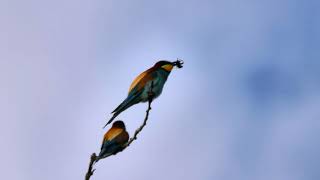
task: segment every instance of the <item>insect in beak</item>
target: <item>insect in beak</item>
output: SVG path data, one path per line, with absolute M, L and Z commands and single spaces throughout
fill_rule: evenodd
M 184 66 L 182 66 L 184 63 L 184 61 L 180 59 L 176 59 L 178 60 L 173 62 L 173 66 L 178 66 L 176 67 L 181 68 Z

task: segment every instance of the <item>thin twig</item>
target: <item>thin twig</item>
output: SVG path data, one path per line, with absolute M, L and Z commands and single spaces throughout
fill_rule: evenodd
M 147 122 L 150 110 L 152 109 L 151 106 L 152 100 L 153 102 L 154 94 L 152 90 L 153 88 L 153 80 L 151 83 L 151 87 L 149 92 L 148 103 L 148 109 L 146 111 L 146 115 L 144 120 L 141 126 L 137 129 L 136 130 L 132 138 L 130 138 L 128 142 L 125 144 L 120 152 L 126 149 L 133 141 L 137 139 L 137 136 L 142 130 L 145 126 Z M 91 156 L 90 162 L 89 165 L 88 172 L 86 173 L 85 180 L 89 180 L 90 178 L 93 174 L 95 170 L 96 169 L 93 169 L 94 162 L 96 161 L 97 157 L 95 153 L 94 152 Z M 115 155 L 114 153 L 113 155 Z

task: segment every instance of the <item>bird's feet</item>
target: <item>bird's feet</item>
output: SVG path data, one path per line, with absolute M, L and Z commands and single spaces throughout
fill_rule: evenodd
M 148 92 L 148 97 L 149 99 L 153 99 L 155 97 L 155 93 L 151 91 Z
M 154 97 L 155 97 L 155 93 L 153 91 L 154 83 L 152 80 L 150 90 L 149 89 L 148 94 L 149 108 L 151 103 L 152 102 Z

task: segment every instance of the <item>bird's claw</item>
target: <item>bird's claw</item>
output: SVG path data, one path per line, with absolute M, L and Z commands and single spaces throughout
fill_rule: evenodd
M 148 96 L 150 99 L 154 99 L 153 98 L 155 95 L 155 93 L 151 91 L 148 92 Z
M 181 68 L 184 66 L 182 66 L 184 63 L 184 61 L 180 59 L 177 59 L 177 61 L 175 61 L 174 60 L 173 65 L 179 67 L 177 68 Z

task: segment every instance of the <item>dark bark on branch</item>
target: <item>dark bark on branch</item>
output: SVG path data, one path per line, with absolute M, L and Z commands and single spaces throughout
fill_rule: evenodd
M 94 168 L 93 170 L 93 165 L 97 157 L 95 153 L 94 152 L 91 156 L 89 166 L 87 174 L 86 172 L 85 180 L 89 180 L 90 178 L 93 174 L 95 170 Z
M 128 142 L 124 145 L 122 150 L 119 152 L 121 152 L 127 148 L 133 141 L 137 139 L 137 136 L 142 130 L 145 126 L 147 122 L 149 115 L 149 113 L 152 108 L 151 109 L 151 104 L 153 100 L 154 96 L 154 93 L 152 92 L 153 86 L 153 81 L 152 81 L 150 90 L 149 92 L 148 107 L 146 111 L 146 115 L 144 120 L 141 126 L 137 129 L 136 130 L 132 138 L 130 138 Z M 88 170 L 85 177 L 85 180 L 90 180 L 90 178 L 93 174 L 95 170 L 94 168 L 93 170 L 93 166 L 97 158 L 96 154 L 94 152 L 91 156 L 89 165 Z M 116 155 L 115 153 L 114 155 Z

